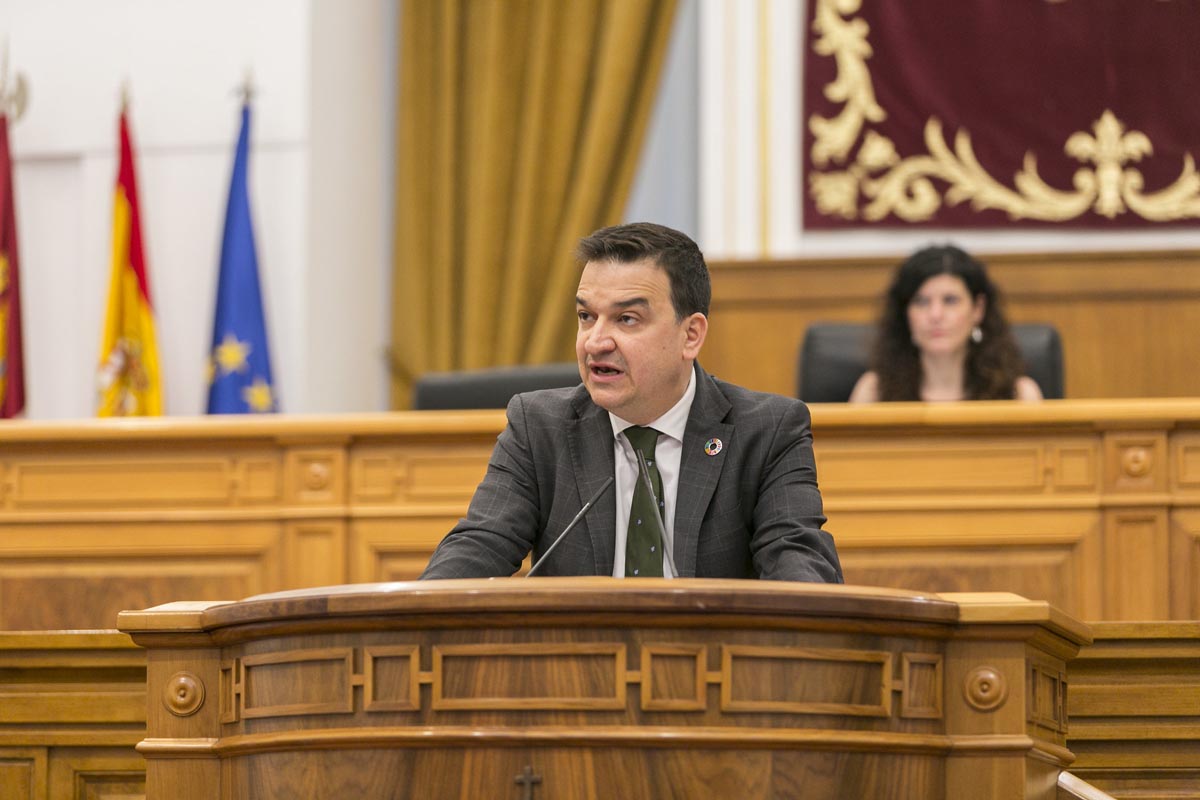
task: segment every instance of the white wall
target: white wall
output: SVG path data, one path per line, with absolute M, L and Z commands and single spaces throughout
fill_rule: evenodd
M 257 90 L 253 111 L 250 192 L 276 384 L 286 412 L 384 409 L 387 372 L 361 364 L 386 344 L 385 307 L 389 253 L 386 230 L 391 179 L 390 134 L 394 73 L 390 63 L 396 0 L 308 0 L 209 0 L 198 2 L 139 0 L 1 0 L 0 33 L 8 36 L 10 72 L 23 72 L 31 87 L 29 108 L 12 129 L 27 370 L 28 418 L 91 417 L 94 407 L 94 376 L 107 288 L 118 110 L 122 83 L 127 81 L 152 298 L 155 305 L 167 414 L 202 414 L 206 397 L 204 366 L 210 340 L 221 231 L 239 119 L 238 88 L 249 68 Z

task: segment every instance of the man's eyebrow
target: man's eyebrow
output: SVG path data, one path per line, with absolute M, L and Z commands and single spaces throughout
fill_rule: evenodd
M 625 300 L 614 301 L 611 306 L 618 309 L 626 309 L 634 307 L 649 307 L 650 304 L 648 299 L 643 297 L 636 297 Z M 576 305 L 587 308 L 590 304 L 581 297 L 576 296 Z

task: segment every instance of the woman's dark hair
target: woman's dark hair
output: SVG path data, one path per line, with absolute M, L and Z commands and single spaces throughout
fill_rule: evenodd
M 987 276 L 984 265 L 959 248 L 952 246 L 936 246 L 919 250 L 900 265 L 885 296 L 884 307 L 873 350 L 871 367 L 878 376 L 879 399 L 886 401 L 920 400 L 922 370 L 918 348 L 913 342 L 908 320 L 908 307 L 914 296 L 928 279 L 940 274 L 949 274 L 962 279 L 973 301 L 981 296 L 985 299 L 985 314 L 980 324 L 982 339 L 978 343 L 968 338 L 963 391 L 964 398 L 974 400 L 1014 398 L 1016 380 L 1024 373 L 1024 365 L 1008 324 L 1003 315 L 999 291 Z

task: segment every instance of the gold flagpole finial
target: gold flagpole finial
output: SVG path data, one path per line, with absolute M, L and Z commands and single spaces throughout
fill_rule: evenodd
M 242 84 L 238 87 L 237 91 L 244 105 L 250 104 L 256 92 L 256 89 L 253 78 L 253 69 L 247 66 Z
M 28 103 L 28 83 L 24 75 L 19 72 L 15 73 L 10 84 L 9 57 L 9 41 L 7 35 L 0 37 L 0 113 L 7 114 L 11 122 L 15 123 L 22 115 Z

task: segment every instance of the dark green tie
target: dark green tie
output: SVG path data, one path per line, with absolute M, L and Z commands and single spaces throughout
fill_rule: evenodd
M 627 537 L 625 561 L 625 577 L 663 577 L 663 543 L 660 537 L 662 514 L 662 484 L 659 472 L 655 464 L 654 451 L 659 432 L 651 428 L 633 426 L 625 430 L 626 437 L 635 450 L 641 452 L 645 458 L 657 503 L 645 487 L 639 473 L 632 497 Z

